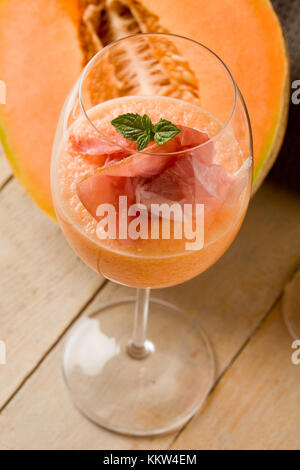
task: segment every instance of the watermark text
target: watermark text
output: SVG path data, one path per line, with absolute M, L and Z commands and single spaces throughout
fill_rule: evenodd
M 6 104 L 6 85 L 4 81 L 2 80 L 0 80 L 0 104 Z
M 292 94 L 292 103 L 295 105 L 299 105 L 300 103 L 300 80 L 296 80 L 292 82 L 292 89 L 295 90 Z
M 96 234 L 100 240 L 111 239 L 125 240 L 129 239 L 133 240 L 146 239 L 156 240 L 160 239 L 167 240 L 186 240 L 185 245 L 185 250 L 201 250 L 204 245 L 204 204 L 180 204 L 176 202 L 170 203 L 150 204 L 148 208 L 145 204 L 137 203 L 133 204 L 128 207 L 127 200 L 127 196 L 120 196 L 118 210 L 113 204 L 105 203 L 98 206 L 96 214 L 99 221 L 96 230 Z
M 0 340 L 0 365 L 5 365 L 6 363 L 6 345 L 4 341 Z
M 292 344 L 292 349 L 295 349 L 295 351 L 292 355 L 291 360 L 294 365 L 300 365 L 300 340 L 295 340 Z

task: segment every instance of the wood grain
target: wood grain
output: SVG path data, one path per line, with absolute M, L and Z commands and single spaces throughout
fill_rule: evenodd
M 197 316 L 209 334 L 215 348 L 219 375 L 226 371 L 244 347 L 279 297 L 285 284 L 298 264 L 300 257 L 300 222 L 299 217 L 300 203 L 299 199 L 267 183 L 258 193 L 252 202 L 244 225 L 236 241 L 220 261 L 203 275 L 180 286 L 153 292 L 153 295 L 173 302 L 188 310 L 191 314 Z M 0 418 L 0 441 L 2 448 L 58 448 L 75 449 L 96 448 L 101 449 L 166 448 L 175 440 L 176 435 L 147 439 L 136 439 L 115 435 L 95 426 L 80 415 L 72 405 L 62 379 L 60 368 L 61 340 L 4 409 Z M 108 284 L 100 293 L 84 314 L 95 308 L 108 298 L 113 299 L 133 290 L 114 285 Z M 188 425 L 178 440 L 178 444 L 189 429 L 194 429 L 194 434 L 202 438 L 204 430 L 199 434 L 197 430 L 201 423 L 201 412 Z M 59 309 L 63 308 L 65 316 L 69 315 L 64 324 L 71 320 L 70 306 L 62 294 L 58 301 L 52 300 Z M 274 381 L 279 380 L 284 370 L 274 368 Z M 32 346 L 27 344 L 31 355 L 37 357 L 38 353 Z M 48 328 L 50 317 L 48 313 L 43 321 L 44 328 Z M 14 332 L 13 336 L 16 341 L 20 333 Z M 251 376 L 255 386 L 255 372 Z M 195 438 L 196 445 L 200 446 L 198 437 Z M 55 274 L 61 268 L 56 264 Z M 79 291 L 79 284 L 75 284 L 75 290 Z M 242 399 L 241 395 L 236 396 L 236 400 Z M 53 257 L 51 263 L 57 263 Z M 49 264 L 48 271 L 53 272 Z M 71 280 L 76 283 L 74 275 Z M 39 232 L 36 237 L 42 237 Z M 248 381 L 249 388 L 252 381 Z M 247 373 L 244 380 L 247 382 Z
M 299 264 L 300 258 L 300 199 L 293 195 L 271 184 L 265 184 L 250 203 L 250 207 L 243 226 L 237 238 L 229 250 L 214 266 L 201 276 L 189 282 L 172 289 L 168 289 L 162 292 L 165 299 L 175 303 L 195 314 L 199 314 L 202 324 L 213 341 L 217 355 L 218 372 L 222 372 L 230 363 L 233 354 L 238 353 L 257 326 L 279 297 L 286 283 L 290 278 Z
M 84 265 L 74 254 L 67 244 L 58 226 L 39 210 L 22 190 L 16 181 L 12 179 L 0 193 L 0 225 L 1 229 L 0 262 L 1 281 L 0 302 L 0 339 L 6 343 L 7 355 L 7 364 L 0 367 L 0 408 L 37 364 L 102 283 L 103 279 Z
M 292 340 L 283 321 L 280 301 L 236 361 L 214 390 L 206 404 L 199 414 L 181 434 L 172 447 L 174 449 L 228 449 L 241 450 L 266 449 L 270 450 L 281 449 L 291 449 L 300 450 L 300 366 L 293 365 L 291 361 L 292 350 L 291 346 Z
M 170 436 L 166 436 L 159 439 L 150 438 L 136 439 L 111 433 L 98 427 L 89 421 L 78 412 L 73 405 L 62 377 L 61 364 L 62 343 L 60 342 L 14 398 L 12 403 L 8 405 L 0 417 L 0 448 L 45 449 L 116 449 L 165 448 L 170 441 Z M 109 283 L 86 310 L 85 315 L 94 312 L 103 302 L 125 295 L 132 295 L 133 290 Z

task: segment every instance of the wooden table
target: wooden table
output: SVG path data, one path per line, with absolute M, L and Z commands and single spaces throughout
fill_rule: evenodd
M 65 336 L 71 325 L 80 317 L 94 310 L 106 300 L 133 291 L 105 281 L 85 266 L 74 254 L 67 244 L 58 227 L 34 205 L 13 177 L 2 154 L 0 160 L 1 291 L 0 296 L 0 340 L 5 341 L 7 349 L 7 364 L 0 366 L 0 449 L 300 449 L 300 367 L 291 363 L 292 341 L 282 318 L 281 300 L 283 289 L 299 265 L 300 257 L 300 199 L 278 187 L 265 183 L 251 203 L 247 218 L 237 239 L 222 259 L 203 275 L 183 285 L 154 292 L 156 296 L 195 312 L 203 324 L 215 348 L 217 361 L 217 381 L 205 405 L 182 430 L 176 433 L 154 438 L 132 438 L 111 433 L 89 422 L 73 406 L 63 381 L 60 363 L 61 351 Z

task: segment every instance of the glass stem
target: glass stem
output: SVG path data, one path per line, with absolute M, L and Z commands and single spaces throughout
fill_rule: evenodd
M 152 343 L 146 339 L 147 331 L 147 327 L 149 306 L 150 292 L 150 287 L 145 289 L 137 289 L 136 306 L 135 304 L 134 322 L 132 338 L 128 345 L 127 350 L 130 356 L 136 359 L 142 359 L 148 356 L 154 349 Z

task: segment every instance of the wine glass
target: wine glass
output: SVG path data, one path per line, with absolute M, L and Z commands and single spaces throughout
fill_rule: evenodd
M 135 297 L 112 300 L 95 313 L 78 321 L 68 335 L 63 354 L 64 376 L 74 403 L 92 421 L 113 431 L 134 435 L 153 435 L 171 431 L 180 427 L 197 411 L 209 393 L 215 378 L 214 354 L 207 337 L 196 318 L 168 303 L 150 297 L 150 289 L 173 286 L 193 278 L 213 265 L 228 248 L 238 232 L 246 212 L 251 192 L 252 172 L 252 141 L 250 124 L 244 100 L 229 70 L 219 57 L 205 46 L 186 38 L 165 34 L 138 34 L 120 40 L 105 47 L 88 63 L 67 99 L 61 114 L 53 149 L 51 176 L 53 200 L 58 221 L 68 242 L 85 263 L 108 279 L 138 289 Z M 178 128 L 179 134 L 159 144 L 152 139 L 144 149 L 138 149 L 136 141 L 123 138 L 112 124 L 113 119 L 127 115 L 149 116 L 145 120 L 158 130 L 157 122 L 170 122 Z M 111 208 L 116 226 L 110 231 L 102 221 Z M 132 209 L 121 206 L 124 196 Z

